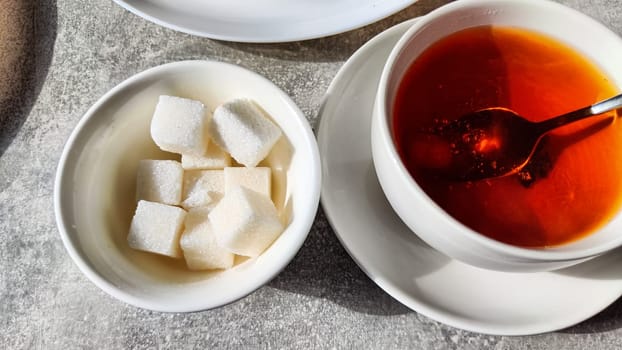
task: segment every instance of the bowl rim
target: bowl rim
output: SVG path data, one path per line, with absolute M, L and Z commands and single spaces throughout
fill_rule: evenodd
M 54 182 L 54 203 L 55 221 L 65 249 L 78 268 L 89 280 L 106 293 L 123 302 L 140 308 L 163 312 L 193 312 L 220 307 L 236 301 L 250 294 L 273 279 L 290 263 L 302 246 L 312 227 L 319 206 L 321 181 L 321 165 L 318 146 L 309 122 L 296 104 L 281 88 L 265 77 L 239 65 L 213 60 L 183 60 L 164 64 L 152 67 L 132 75 L 106 92 L 81 116 L 64 145 L 57 167 Z M 142 298 L 126 291 L 112 283 L 103 276 L 91 264 L 83 251 L 79 248 L 78 237 L 70 233 L 72 229 L 70 221 L 67 217 L 68 211 L 73 210 L 73 205 L 67 204 L 65 197 L 71 194 L 72 186 L 64 183 L 68 172 L 75 168 L 75 163 L 70 163 L 69 158 L 78 139 L 83 133 L 88 122 L 97 115 L 106 102 L 127 88 L 153 76 L 174 72 L 182 68 L 194 67 L 198 69 L 213 65 L 240 71 L 248 76 L 272 87 L 276 96 L 295 112 L 289 119 L 300 132 L 297 142 L 306 153 L 308 153 L 311 172 L 305 176 L 307 200 L 302 207 L 309 207 L 304 210 L 287 225 L 282 235 L 294 228 L 298 233 L 289 246 L 290 250 L 275 257 L 264 274 L 256 274 L 241 288 L 236 286 L 230 296 L 217 302 L 207 303 L 198 302 L 181 305 L 161 301 Z
M 398 61 L 405 49 L 411 42 L 413 37 L 432 23 L 458 10 L 473 9 L 485 7 L 490 10 L 497 5 L 506 5 L 510 4 L 533 9 L 544 9 L 557 12 L 562 16 L 572 16 L 586 23 L 591 27 L 607 34 L 607 41 L 616 40 L 622 47 L 622 38 L 598 21 L 579 11 L 561 4 L 548 0 L 462 0 L 444 5 L 423 16 L 411 26 L 399 40 L 392 50 L 383 68 L 378 88 L 376 102 L 381 113 L 376 113 L 377 124 L 382 138 L 382 143 L 388 152 L 392 164 L 397 165 L 397 175 L 407 186 L 409 191 L 416 193 L 420 198 L 426 198 L 436 215 L 443 218 L 443 224 L 460 233 L 469 240 L 492 251 L 519 259 L 525 259 L 537 261 L 561 262 L 582 259 L 596 256 L 622 245 L 622 236 L 593 246 L 572 251 L 562 249 L 567 246 L 583 240 L 574 241 L 561 246 L 532 248 L 516 246 L 498 241 L 483 235 L 463 224 L 445 211 L 433 200 L 429 197 L 410 175 L 396 150 L 390 128 L 390 123 L 387 111 L 388 105 L 388 87 L 393 71 L 394 64 Z M 615 216 L 610 221 L 596 230 L 601 230 L 608 226 L 610 222 L 614 220 Z

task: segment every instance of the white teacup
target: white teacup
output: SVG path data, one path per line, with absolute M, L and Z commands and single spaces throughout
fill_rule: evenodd
M 449 256 L 475 266 L 497 270 L 523 272 L 551 270 L 570 266 L 615 249 L 622 244 L 622 213 L 616 214 L 612 220 L 593 233 L 575 242 L 549 248 L 522 248 L 491 239 L 469 228 L 448 214 L 428 196 L 410 175 L 397 152 L 391 130 L 394 98 L 401 80 L 411 63 L 425 51 L 430 45 L 451 34 L 464 29 L 485 25 L 518 27 L 542 33 L 574 47 L 594 63 L 622 90 L 622 39 L 601 24 L 579 12 L 556 3 L 540 0 L 460 0 L 442 7 L 421 18 L 404 35 L 393 49 L 386 63 L 380 80 L 372 122 L 372 148 L 374 165 L 383 190 L 393 208 L 408 227 L 429 245 Z

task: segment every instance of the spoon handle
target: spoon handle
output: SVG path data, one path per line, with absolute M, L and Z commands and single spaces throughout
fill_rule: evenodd
M 601 114 L 612 110 L 617 109 L 622 107 L 622 94 L 615 96 L 606 100 L 602 101 L 591 106 L 592 112 L 595 115 Z
M 554 129 L 592 116 L 597 115 L 622 107 L 622 94 L 620 94 L 605 100 L 594 104 L 550 119 L 537 123 L 536 124 L 539 132 L 543 134 Z

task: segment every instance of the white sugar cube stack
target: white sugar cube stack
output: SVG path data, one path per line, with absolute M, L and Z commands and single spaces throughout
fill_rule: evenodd
M 217 240 L 222 246 L 239 255 L 255 257 L 262 253 L 278 236 L 282 232 L 283 228 L 276 209 L 269 197 L 241 186 L 236 186 L 226 193 L 222 200 L 209 214 L 209 218 L 217 234 Z
M 185 229 L 180 240 L 180 244 L 188 267 L 192 270 L 215 269 L 226 269 L 232 267 L 234 262 L 234 254 L 222 248 L 216 241 L 216 236 L 208 217 L 210 210 L 207 208 L 193 208 L 188 212 L 185 223 Z
M 225 103 L 217 108 L 212 118 L 201 102 L 172 96 L 160 96 L 151 123 L 152 140 L 163 150 L 181 155 L 181 162 L 169 160 L 143 160 L 139 163 L 137 175 L 137 208 L 131 224 L 128 242 L 132 248 L 177 258 L 183 257 L 190 270 L 225 269 L 233 267 L 235 255 L 255 257 L 267 249 L 283 230 L 277 209 L 271 199 L 271 169 L 267 167 L 256 167 L 268 154 L 281 136 L 281 131 L 253 101 L 248 99 L 236 99 Z M 232 158 L 244 166 L 231 167 Z
M 182 197 L 182 181 L 184 174 L 183 169 L 179 162 L 170 160 L 140 160 L 137 172 L 137 199 L 172 205 L 179 205 Z
M 145 251 L 177 258 L 181 257 L 182 253 L 179 244 L 179 239 L 183 228 L 186 215 L 186 211 L 178 207 L 169 205 L 141 200 L 138 203 L 137 208 L 131 223 L 128 238 L 129 245 L 134 249 Z
M 226 151 L 239 163 L 249 167 L 253 167 L 266 157 L 271 149 L 281 136 L 281 130 L 265 116 L 263 111 L 250 99 L 235 99 L 216 108 L 209 124 L 209 134 L 213 141 Z

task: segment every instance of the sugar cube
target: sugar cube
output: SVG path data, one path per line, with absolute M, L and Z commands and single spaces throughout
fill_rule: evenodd
M 234 262 L 234 254 L 226 250 L 217 243 L 215 234 L 208 217 L 209 209 L 205 208 L 193 208 L 188 211 L 185 222 L 185 229 L 181 236 L 180 243 L 186 263 L 189 269 L 193 270 L 216 269 L 224 269 L 232 267 Z
M 181 205 L 186 209 L 203 206 L 207 206 L 220 200 L 224 194 L 224 170 L 192 170 L 184 172 L 183 199 Z
M 219 244 L 236 254 L 255 257 L 262 253 L 282 232 L 283 226 L 279 219 L 277 211 L 273 203 L 267 196 L 240 186 L 236 186 L 230 190 L 209 214 L 209 218 L 215 231 Z
M 172 96 L 160 96 L 154 112 L 151 124 L 151 136 L 155 143 L 163 150 L 175 153 L 186 154 L 200 156 L 204 155 L 207 147 L 207 139 L 206 130 L 208 119 L 204 105 L 198 101 Z
M 271 169 L 268 167 L 228 167 L 224 169 L 225 189 L 225 193 L 226 193 L 236 186 L 242 186 L 263 194 L 270 198 L 271 196 Z
M 137 172 L 137 199 L 172 205 L 179 205 L 181 200 L 182 192 L 183 170 L 179 162 L 170 160 L 140 160 Z
M 129 234 L 127 239 L 130 247 L 135 249 L 164 255 L 176 258 L 182 257 L 182 252 L 179 245 L 179 241 L 182 231 L 186 215 L 186 211 L 178 207 L 152 202 L 141 200 L 138 204 L 130 226 Z
M 231 158 L 229 154 L 222 150 L 219 146 L 209 140 L 208 142 L 207 150 L 204 156 L 195 156 L 186 154 L 182 154 L 181 161 L 182 167 L 187 170 L 221 169 L 231 165 Z
M 273 146 L 281 136 L 281 129 L 265 116 L 263 111 L 250 99 L 240 98 L 223 104 L 216 108 L 209 124 L 208 130 L 212 140 L 233 157 L 239 163 L 249 167 L 255 166 L 267 156 Z

